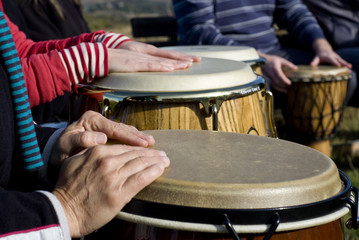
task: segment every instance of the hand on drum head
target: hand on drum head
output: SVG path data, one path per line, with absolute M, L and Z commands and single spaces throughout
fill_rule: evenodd
M 184 58 L 185 54 L 179 53 L 178 54 L 172 53 L 168 53 L 168 51 L 162 50 L 155 47 L 151 45 L 146 44 L 142 44 L 134 42 L 130 42 L 128 43 L 124 43 L 122 48 L 127 47 L 132 50 L 123 49 L 108 49 L 108 59 L 109 71 L 110 73 L 115 72 L 164 72 L 182 69 L 186 69 L 190 67 L 193 63 L 193 59 L 189 57 Z M 143 47 L 137 47 L 137 44 L 139 44 Z M 136 44 L 135 46 L 129 45 L 131 44 Z M 136 49 L 135 51 L 130 48 Z
M 313 43 L 313 47 L 316 53 L 316 55 L 310 64 L 312 67 L 317 66 L 321 63 L 325 63 L 333 65 L 339 67 L 347 67 L 351 69 L 352 65 L 343 59 L 335 52 L 334 52 L 328 41 L 324 39 L 318 39 Z
M 134 51 L 154 56 L 171 59 L 178 60 L 194 62 L 198 62 L 201 61 L 201 57 L 190 55 L 183 53 L 175 51 L 171 51 L 163 49 L 158 48 L 152 45 L 133 41 L 129 41 L 120 45 L 119 49 L 123 49 L 127 50 Z
M 282 69 L 284 67 L 295 70 L 297 69 L 297 66 L 292 63 L 289 61 L 283 58 L 278 56 L 261 53 L 259 53 L 260 56 L 266 59 L 266 62 L 262 67 L 263 74 L 267 77 L 271 87 L 280 92 L 287 93 L 288 91 L 289 86 L 291 85 L 291 81 L 285 75 Z
M 53 193 L 60 202 L 66 214 L 70 231 L 71 237 L 80 237 L 88 234 L 104 225 L 112 219 L 123 207 L 127 203 L 141 190 L 160 176 L 163 172 L 165 168 L 169 166 L 169 160 L 164 152 L 152 149 L 122 145 L 101 145 L 86 149 L 76 155 L 65 160 L 61 169 L 58 180 Z
M 54 148 L 51 160 L 53 165 L 59 165 L 63 160 L 84 149 L 93 146 L 106 144 L 108 138 L 118 141 L 123 144 L 145 147 L 154 145 L 155 141 L 153 137 L 137 130 L 135 127 L 112 121 L 104 117 L 100 113 L 89 111 L 82 115 L 80 119 L 67 127 L 62 134 Z

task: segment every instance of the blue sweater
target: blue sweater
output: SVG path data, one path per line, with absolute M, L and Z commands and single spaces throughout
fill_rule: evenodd
M 270 53 L 280 48 L 279 42 L 272 24 L 275 23 L 282 28 L 287 29 L 290 35 L 310 49 L 314 40 L 324 37 L 323 33 L 315 19 L 305 6 L 300 0 L 172 0 L 176 17 L 178 21 L 180 44 L 199 45 L 238 45 L 251 46 L 264 53 Z

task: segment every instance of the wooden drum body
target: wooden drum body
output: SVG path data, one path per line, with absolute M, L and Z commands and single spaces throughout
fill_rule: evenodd
M 333 161 L 322 153 L 302 145 L 277 139 L 228 132 L 185 130 L 147 131 L 156 138 L 156 143 L 154 147 L 166 151 L 172 163 L 162 176 L 139 193 L 125 207 L 112 222 L 85 239 L 107 239 L 112 240 L 127 239 L 131 240 L 146 239 L 156 240 L 163 239 L 252 239 L 291 240 L 297 239 L 314 240 L 322 239 L 331 240 L 343 240 L 342 218 L 352 209 L 352 217 L 355 221 L 353 226 L 357 228 L 357 220 L 358 190 L 352 186 L 347 176 L 338 170 Z
M 346 97 L 348 80 L 351 76 L 349 70 L 344 67 L 339 68 L 331 66 L 321 66 L 317 67 L 303 66 L 299 66 L 298 71 L 285 71 L 285 74 L 291 79 L 292 84 L 287 95 L 287 105 L 285 113 L 287 125 L 294 136 L 302 143 L 309 143 L 317 141 L 324 142 L 329 144 L 329 139 L 338 127 L 344 110 Z M 329 145 L 323 149 L 319 149 L 330 156 Z
M 264 78 L 253 73 L 248 65 L 241 62 L 223 59 L 203 58 L 201 63 L 195 63 L 190 69 L 163 73 L 126 73 L 112 74 L 105 78 L 95 82 L 93 86 L 98 90 L 102 89 L 105 91 L 101 105 L 102 112 L 109 117 L 117 121 L 132 125 L 141 130 L 179 129 L 212 130 L 245 133 L 275 137 L 276 133 L 272 118 L 267 116 L 272 116 L 271 95 L 266 94 Z M 84 108 L 94 110 L 93 106 Z

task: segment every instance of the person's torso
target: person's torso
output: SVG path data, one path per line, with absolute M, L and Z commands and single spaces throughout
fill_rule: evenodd
M 273 19 L 276 7 L 276 0 L 242 0 L 244 1 L 232 0 L 228 1 L 222 0 L 214 0 L 214 13 L 216 17 L 216 24 L 223 35 L 229 36 L 243 45 L 251 46 L 259 50 L 266 52 L 278 44 L 274 29 L 273 28 Z

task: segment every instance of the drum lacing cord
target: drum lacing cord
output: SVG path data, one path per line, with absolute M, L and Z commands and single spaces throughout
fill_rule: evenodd
M 265 236 L 264 236 L 263 240 L 270 240 L 277 228 L 280 222 L 280 217 L 278 213 L 275 213 L 273 216 L 274 220 Z M 234 240 L 240 240 L 240 239 L 233 226 L 229 218 L 228 218 L 227 214 L 223 214 L 224 222 L 224 224 L 229 233 L 231 234 Z

